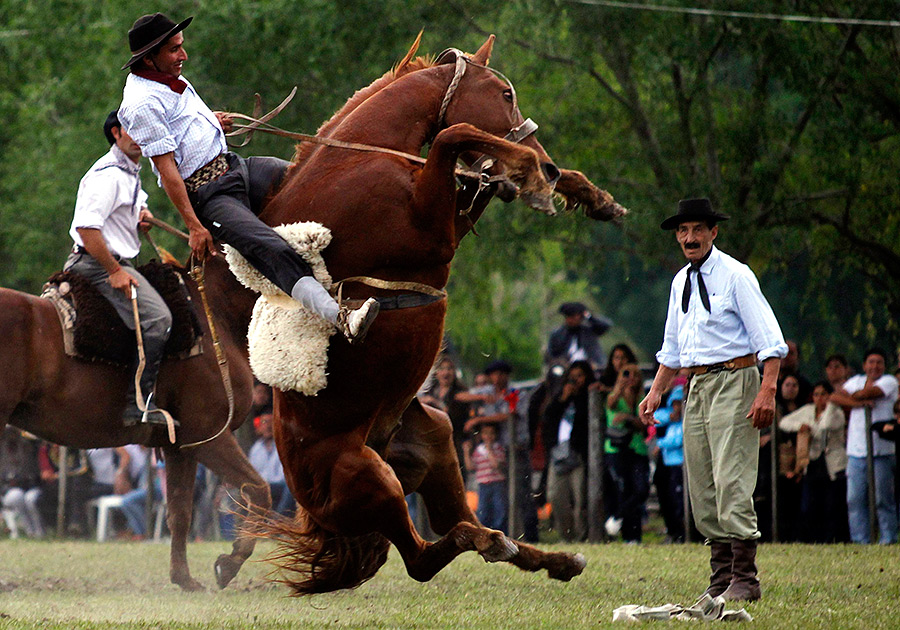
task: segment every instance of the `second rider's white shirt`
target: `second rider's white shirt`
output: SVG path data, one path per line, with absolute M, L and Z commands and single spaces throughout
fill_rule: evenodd
M 146 207 L 147 195 L 141 187 L 140 166 L 129 158 L 114 143 L 108 153 L 99 159 L 83 177 L 79 186 L 70 234 L 76 245 L 84 245 L 76 228 L 91 228 L 100 230 L 108 248 L 114 254 L 127 259 L 136 257 L 140 249 L 138 225 L 141 208 Z

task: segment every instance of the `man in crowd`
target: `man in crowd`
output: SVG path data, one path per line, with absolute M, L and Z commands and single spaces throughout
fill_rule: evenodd
M 295 501 L 288 488 L 285 478 L 283 469 L 274 440 L 272 423 L 273 419 L 272 408 L 263 410 L 255 419 L 253 423 L 259 437 L 248 452 L 248 458 L 251 464 L 269 486 L 272 498 L 272 506 L 273 510 L 284 516 L 292 516 L 295 508 Z
M 836 390 L 843 386 L 844 383 L 851 375 L 848 359 L 843 354 L 832 354 L 827 357 L 825 363 L 825 370 L 826 378 L 834 390 Z
M 612 321 L 592 314 L 585 305 L 579 302 L 565 302 L 559 308 L 559 313 L 564 316 L 564 324 L 551 333 L 545 357 L 545 363 L 549 365 L 554 363 L 568 365 L 579 360 L 588 360 L 596 371 L 606 366 L 606 357 L 597 338 L 607 332 L 612 325 Z
M 208 254 L 216 255 L 213 237 L 234 247 L 252 265 L 282 290 L 310 310 L 336 326 L 351 343 L 361 341 L 379 311 L 378 301 L 371 297 L 356 311 L 341 307 L 314 277 L 310 266 L 284 239 L 258 218 L 265 197 L 279 185 L 289 164 L 283 160 L 267 157 L 245 159 L 227 151 L 224 131 L 232 126 L 231 118 L 221 112 L 213 113 L 182 74 L 182 67 L 187 58 L 182 31 L 191 23 L 192 16 L 176 24 L 162 13 L 138 17 L 128 34 L 132 58 L 122 67 L 131 69 L 123 93 L 120 115 L 124 127 L 151 160 L 160 184 L 182 217 L 189 232 L 189 243 L 194 255 L 201 260 Z
M 851 541 L 858 543 L 870 543 L 870 523 L 867 497 L 869 492 L 875 492 L 879 537 L 879 543 L 884 544 L 896 543 L 898 538 L 898 521 L 897 506 L 894 496 L 894 469 L 896 465 L 895 443 L 877 434 L 872 434 L 872 453 L 875 477 L 875 489 L 869 487 L 867 476 L 867 459 L 866 413 L 871 408 L 871 423 L 888 422 L 893 421 L 893 407 L 898 398 L 898 382 L 894 376 L 885 373 L 887 356 L 882 349 L 870 349 L 865 354 L 863 365 L 864 373 L 850 378 L 831 395 L 831 401 L 851 409 L 847 437 L 847 500 Z
M 660 366 L 649 392 L 638 408 L 645 424 L 656 424 L 653 414 L 659 408 L 662 396 L 680 368 L 690 368 L 691 374 L 683 421 L 685 463 L 695 524 L 710 546 L 712 575 L 706 593 L 730 600 L 758 600 L 761 595 L 755 559 L 759 534 L 752 495 L 757 480 L 759 429 L 772 425 L 775 412 L 775 395 L 780 363 L 788 350 L 774 313 L 760 290 L 757 279 L 750 268 L 717 249 L 713 243 L 718 234 L 718 223 L 729 218 L 714 211 L 708 199 L 681 200 L 677 213 L 660 224 L 663 229 L 674 229 L 677 240 L 689 264 L 676 274 L 671 287 L 663 344 L 657 356 Z M 757 360 L 763 363 L 762 385 L 757 367 Z
M 93 165 L 80 182 L 70 234 L 75 244 L 65 264 L 65 270 L 76 272 L 89 280 L 111 304 L 129 329 L 135 330 L 135 322 L 131 303 L 132 291 L 136 293 L 145 357 L 145 366 L 140 379 L 141 394 L 147 403 L 146 414 L 137 407 L 135 378 L 130 378 L 124 421 L 126 425 L 144 422 L 165 424 L 165 418 L 155 405 L 150 395 L 153 391 L 171 326 L 171 313 L 160 295 L 134 267 L 130 260 L 138 255 L 140 248 L 139 225 L 152 215 L 146 207 L 147 194 L 141 189 L 140 168 L 141 149 L 122 128 L 116 112 L 111 112 L 102 127 L 111 149 Z

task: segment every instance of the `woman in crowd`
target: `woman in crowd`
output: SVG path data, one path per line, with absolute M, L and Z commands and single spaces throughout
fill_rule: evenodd
M 642 395 L 643 375 L 635 362 L 623 366 L 618 375 L 615 385 L 608 395 L 606 404 L 607 432 L 605 451 L 609 470 L 613 478 L 617 499 L 617 510 L 605 523 L 606 532 L 613 537 L 621 533 L 624 541 L 632 543 L 641 543 L 643 508 L 649 492 L 649 469 L 648 448 L 645 440 L 646 430 L 638 415 L 637 407 Z
M 603 392 L 610 392 L 616 384 L 619 373 L 625 365 L 636 364 L 637 360 L 635 354 L 627 344 L 621 343 L 614 346 L 610 352 L 610 358 L 606 366 L 598 379 L 598 389 Z
M 799 540 L 800 506 L 801 493 L 800 478 L 792 474 L 796 467 L 797 429 L 786 429 L 781 425 L 780 419 L 798 410 L 802 403 L 799 397 L 801 385 L 797 376 L 790 374 L 783 378 L 776 392 L 776 417 L 779 422 L 772 426 L 777 442 L 776 460 L 777 468 L 777 496 L 779 540 L 786 542 Z M 770 464 L 772 459 L 760 459 L 761 463 Z
M 833 389 L 828 381 L 821 381 L 813 387 L 813 401 L 786 415 L 779 423 L 781 430 L 796 434 L 795 466 L 785 474 L 788 479 L 800 482 L 801 490 L 799 536 L 801 541 L 822 543 L 844 541 L 847 528 L 845 468 L 847 464 L 845 441 L 846 422 L 842 410 L 828 400 Z
M 420 393 L 419 398 L 421 402 L 446 412 L 449 416 L 453 427 L 453 439 L 464 478 L 466 474 L 462 449 L 462 445 L 466 438 L 464 426 L 469 417 L 469 403 L 464 400 L 465 396 L 457 396 L 468 389 L 458 376 L 457 367 L 452 358 L 443 355 L 437 362 L 434 373 L 434 377 L 426 388 Z
M 585 475 L 588 452 L 588 388 L 594 381 L 593 371 L 588 361 L 577 361 L 572 363 L 566 372 L 561 392 L 550 401 L 544 413 L 543 444 L 550 456 L 548 473 L 547 492 L 556 528 L 565 541 L 582 541 L 586 535 L 585 492 Z
M 624 343 L 616 344 L 610 351 L 608 362 L 594 386 L 600 392 L 608 395 L 615 385 L 621 370 L 626 365 L 638 363 L 636 357 L 630 346 Z M 609 516 L 616 514 L 618 510 L 618 492 L 608 464 L 604 468 L 603 490 L 605 514 Z

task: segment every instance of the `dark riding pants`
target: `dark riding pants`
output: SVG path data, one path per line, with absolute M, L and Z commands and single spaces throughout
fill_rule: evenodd
M 233 153 L 226 153 L 230 170 L 188 196 L 200 221 L 216 239 L 232 246 L 256 269 L 289 295 L 300 277 L 313 275 L 311 267 L 282 237 L 257 217 L 266 198 L 281 183 L 289 162 L 273 157 L 252 157 L 245 159 Z

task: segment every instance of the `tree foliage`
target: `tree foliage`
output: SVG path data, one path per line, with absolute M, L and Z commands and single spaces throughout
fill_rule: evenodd
M 523 113 L 539 122 L 541 141 L 560 166 L 582 170 L 632 211 L 620 226 L 593 223 L 578 215 L 549 220 L 518 205 L 494 203 L 460 249 L 451 279 L 448 334 L 471 368 L 501 354 L 514 362 L 524 376 L 538 373 L 542 341 L 558 322 L 557 303 L 578 298 L 616 321 L 615 337 L 631 340 L 648 359 L 659 345 L 669 282 L 682 261 L 670 235 L 657 228 L 681 197 L 706 195 L 732 219 L 722 227 L 718 245 L 755 269 L 787 335 L 799 339 L 811 374 L 819 373 L 817 361 L 832 350 L 856 354 L 868 344 L 896 345 L 900 312 L 900 194 L 898 190 L 900 110 L 900 29 L 651 13 L 570 2 L 426 0 L 415 5 L 397 0 L 305 1 L 176 1 L 164 10 L 174 18 L 197 16 L 186 33 L 187 75 L 214 108 L 248 112 L 255 91 L 274 104 L 296 84 L 300 95 L 278 119 L 282 127 L 311 132 L 356 90 L 380 75 L 402 56 L 420 28 L 426 28 L 422 51 L 436 53 L 450 45 L 474 51 L 490 31 L 498 36 L 493 63 L 515 82 Z M 118 105 L 125 76 L 118 69 L 128 57 L 126 31 L 147 6 L 138 2 L 7 0 L 0 5 L 0 55 L 2 70 L 0 145 L 0 285 L 34 292 L 63 261 L 79 177 L 107 148 L 100 128 L 106 113 Z M 753 11 L 896 20 L 896 2 L 822 2 L 758 0 Z M 144 179 L 155 213 L 175 223 L 178 218 L 145 166 Z M 290 156 L 293 148 L 281 139 L 259 137 L 242 153 Z M 187 248 L 161 235 L 163 244 L 184 254 Z M 744 3 L 728 2 L 719 8 L 745 10 Z

